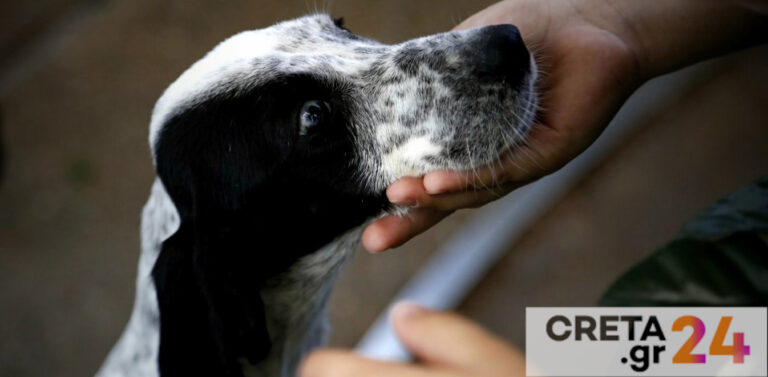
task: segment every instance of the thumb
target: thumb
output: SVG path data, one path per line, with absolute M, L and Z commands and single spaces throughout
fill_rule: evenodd
M 466 372 L 471 375 L 484 376 L 524 376 L 524 360 L 521 354 L 506 343 L 463 317 L 450 313 L 429 310 L 413 303 L 402 302 L 392 309 L 391 320 L 399 338 L 416 358 L 428 365 Z

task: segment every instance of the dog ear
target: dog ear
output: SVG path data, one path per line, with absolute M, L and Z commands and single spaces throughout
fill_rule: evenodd
M 160 335 L 159 368 L 162 376 L 205 375 L 242 376 L 239 360 L 245 358 L 255 364 L 269 354 L 270 342 L 260 290 L 270 271 L 268 260 L 259 260 L 264 254 L 252 249 L 260 244 L 258 233 L 265 221 L 258 206 L 248 198 L 258 196 L 268 168 L 258 163 L 264 158 L 254 155 L 253 146 L 248 143 L 263 137 L 248 132 L 258 132 L 256 127 L 246 130 L 238 128 L 236 119 L 219 117 L 222 109 L 210 104 L 205 107 L 188 111 L 167 121 L 154 147 L 157 173 L 179 213 L 181 224 L 179 230 L 164 243 L 152 272 L 160 311 Z
M 160 376 L 214 375 L 228 369 L 228 361 L 223 357 L 217 345 L 217 333 L 204 331 L 210 327 L 209 309 L 193 265 L 192 250 L 194 246 L 190 232 L 185 225 L 164 242 L 152 273 L 156 289 L 160 316 L 160 340 L 158 360 Z M 237 376 L 236 370 L 221 375 Z

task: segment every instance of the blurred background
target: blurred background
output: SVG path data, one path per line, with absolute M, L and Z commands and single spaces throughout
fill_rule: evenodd
M 446 30 L 493 1 L 334 0 L 168 1 L 134 0 L 3 0 L 0 4 L 0 316 L 0 376 L 80 376 L 94 373 L 127 322 L 133 299 L 136 264 L 139 254 L 139 215 L 154 177 L 146 138 L 151 108 L 165 87 L 220 40 L 239 31 L 265 26 L 321 9 L 344 18 L 348 29 L 384 42 L 395 42 Z M 676 235 L 683 222 L 720 197 L 764 175 L 768 167 L 768 50 L 764 46 L 720 59 L 658 111 L 649 115 L 635 132 L 549 210 L 515 243 L 458 309 L 514 343 L 524 346 L 524 306 L 592 305 L 615 277 Z M 374 256 L 361 250 L 341 278 L 331 301 L 332 345 L 352 347 L 401 286 L 474 212 L 461 211 L 401 248 Z

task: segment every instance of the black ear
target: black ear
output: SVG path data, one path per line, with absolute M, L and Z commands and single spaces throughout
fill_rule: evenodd
M 161 377 L 203 374 L 204 375 L 216 375 L 225 370 L 227 361 L 219 356 L 219 350 L 216 343 L 216 334 L 205 330 L 211 327 L 208 312 L 208 306 L 197 278 L 192 260 L 191 251 L 193 246 L 189 231 L 181 228 L 177 233 L 163 243 L 163 247 L 153 270 L 153 277 L 156 287 L 160 316 L 160 342 L 158 362 Z M 238 375 L 235 373 L 227 373 L 223 375 Z
M 162 377 L 174 376 L 205 375 L 242 376 L 238 360 L 243 357 L 254 363 L 266 358 L 270 348 L 269 334 L 266 329 L 263 303 L 259 295 L 259 288 L 263 284 L 258 270 L 244 271 L 248 261 L 238 262 L 239 258 L 228 259 L 237 252 L 237 239 L 205 232 L 191 232 L 187 226 L 183 226 L 174 235 L 163 243 L 162 249 L 153 270 L 153 278 L 156 286 L 160 315 L 160 339 L 159 366 Z
M 258 131 L 240 129 L 232 118 L 223 121 L 215 116 L 222 112 L 213 104 L 204 108 L 192 110 L 174 118 L 165 125 L 155 146 L 157 172 L 179 213 L 181 220 L 180 229 L 164 243 L 152 273 L 160 311 L 160 335 L 159 368 L 162 377 L 198 375 L 242 376 L 239 360 L 244 358 L 255 364 L 269 354 L 270 344 L 260 290 L 270 271 L 267 261 L 259 260 L 259 230 L 265 224 L 259 207 L 248 198 L 258 196 L 267 170 L 258 164 L 260 157 L 253 155 L 253 141 L 264 137 L 247 133 Z

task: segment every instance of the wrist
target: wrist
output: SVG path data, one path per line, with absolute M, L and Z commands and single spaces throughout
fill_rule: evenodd
M 654 69 L 650 55 L 648 35 L 644 32 L 645 26 L 638 24 L 636 16 L 639 12 L 637 8 L 643 7 L 644 1 L 622 0 L 578 0 L 572 2 L 574 10 L 582 21 L 611 35 L 617 40 L 622 47 L 627 64 L 631 64 L 631 70 L 636 82 L 641 83 L 653 77 Z
M 581 7 L 586 8 L 583 12 L 590 22 L 612 33 L 624 42 L 636 63 L 636 71 L 641 82 L 700 61 L 753 45 L 765 42 L 768 29 L 765 15 L 755 11 L 737 1 L 673 0 L 649 3 L 641 0 L 583 0 Z

